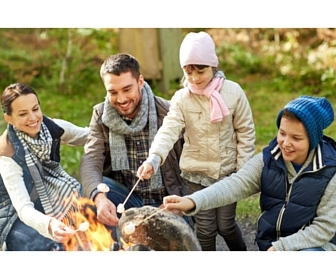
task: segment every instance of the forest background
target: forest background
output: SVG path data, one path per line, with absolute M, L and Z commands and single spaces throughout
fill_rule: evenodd
M 198 29 L 182 28 L 182 39 L 187 32 L 205 30 L 213 36 L 220 63 L 219 69 L 223 71 L 228 79 L 238 82 L 244 90 L 251 104 L 256 130 L 256 152 L 260 152 L 277 133 L 275 119 L 280 109 L 289 101 L 301 95 L 322 96 L 328 98 L 336 112 L 336 29 L 328 28 L 222 28 Z M 26 83 L 37 91 L 44 114 L 54 118 L 63 118 L 81 126 L 88 126 L 91 118 L 92 106 L 103 101 L 106 93 L 99 75 L 100 66 L 106 57 L 119 51 L 120 29 L 102 28 L 1 28 L 0 32 L 0 85 L 1 91 L 10 84 L 16 82 Z M 79 164 L 84 148 L 61 146 L 62 165 L 67 172 L 79 179 Z M 259 213 L 258 195 L 239 201 L 237 210 L 238 218 L 242 220 L 246 218 L 256 220 Z M 170 99 L 179 86 L 179 79 L 171 81 L 168 92 L 160 92 L 156 80 L 148 80 L 156 95 Z M 336 140 L 336 121 L 324 131 Z M 0 123 L 1 133 L 7 128 L 2 117 Z

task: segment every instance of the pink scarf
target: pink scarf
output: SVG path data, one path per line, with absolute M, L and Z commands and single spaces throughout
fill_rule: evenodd
M 212 81 L 202 90 L 198 89 L 188 83 L 187 85 L 190 91 L 195 94 L 203 95 L 207 96 L 210 100 L 210 114 L 211 122 L 218 122 L 222 121 L 224 117 L 230 114 L 229 110 L 222 97 L 219 93 L 220 88 L 221 88 L 224 81 L 224 77 L 216 77 L 212 79 Z

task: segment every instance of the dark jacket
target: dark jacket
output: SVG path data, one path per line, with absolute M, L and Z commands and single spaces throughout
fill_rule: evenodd
M 336 145 L 335 141 L 325 136 L 324 140 L 320 142 L 321 152 L 317 151 L 315 158 L 295 180 L 291 185 L 288 180 L 286 167 L 282 157 L 276 159 L 274 156 L 278 151 L 272 151 L 277 144 L 275 139 L 263 150 L 264 166 L 261 177 L 261 190 L 260 205 L 262 213 L 258 221 L 258 225 L 257 242 L 260 250 L 266 250 L 272 246 L 272 242 L 277 240 L 281 237 L 289 236 L 308 225 L 313 221 L 316 216 L 316 211 L 323 193 L 329 182 L 336 172 Z
M 8 128 L 0 138 L 0 156 L 6 156 L 10 157 L 22 167 L 23 171 L 23 178 L 29 194 L 31 194 L 34 187 L 34 183 L 25 161 L 25 156 L 23 147 L 15 133 L 12 126 L 8 124 Z M 0 174 L 0 247 L 3 245 L 11 228 L 18 216 L 18 215 L 11 202 L 10 198 L 4 185 L 3 179 Z M 49 130 L 53 139 L 50 157 L 53 160 L 59 162 L 60 160 L 60 138 L 64 132 L 63 128 L 60 127 L 50 119 L 44 116 L 43 121 Z

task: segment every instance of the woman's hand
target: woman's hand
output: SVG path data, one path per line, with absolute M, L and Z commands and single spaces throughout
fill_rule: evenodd
M 181 211 L 186 212 L 195 208 L 196 206 L 193 200 L 192 200 L 188 198 L 182 197 L 175 195 L 170 195 L 172 196 L 168 196 L 164 197 L 163 202 L 163 203 L 167 210 L 172 211 L 177 210 Z
M 141 179 L 141 180 L 145 179 L 149 179 L 154 173 L 154 169 L 153 169 L 152 165 L 149 164 L 145 162 L 138 168 L 137 175 L 137 177 Z
M 66 243 L 72 235 L 73 231 L 72 229 L 67 226 L 62 222 L 54 218 L 52 218 L 49 223 L 48 229 L 50 234 L 56 242 L 61 243 Z

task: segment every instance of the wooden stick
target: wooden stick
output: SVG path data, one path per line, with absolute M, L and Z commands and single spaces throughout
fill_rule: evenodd
M 124 206 L 125 204 L 129 198 L 131 194 L 134 190 L 140 181 L 142 179 L 139 178 L 135 185 L 134 185 L 132 189 L 126 198 L 123 204 Z
M 156 212 L 152 214 L 143 220 L 138 223 L 137 226 L 143 222 L 147 220 L 157 214 L 163 211 L 164 210 L 166 210 L 165 206 L 164 208 L 162 208 Z

